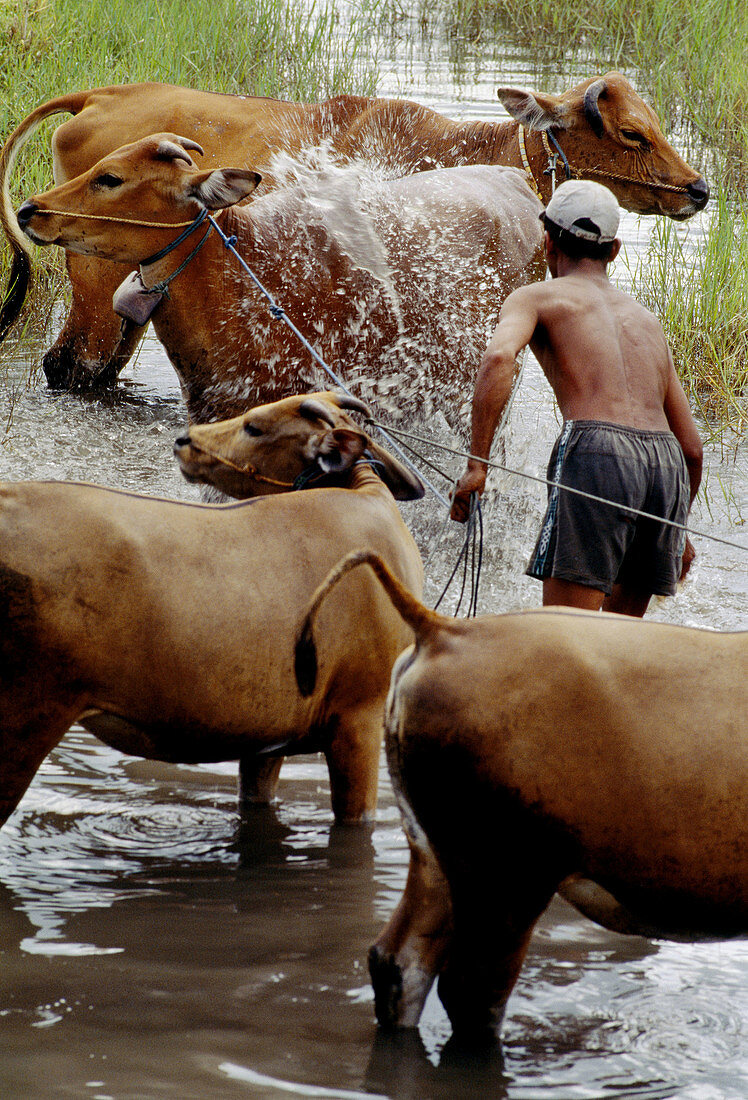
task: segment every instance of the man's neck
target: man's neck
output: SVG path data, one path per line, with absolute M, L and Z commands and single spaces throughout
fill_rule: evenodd
M 597 282 L 608 281 L 608 263 L 604 261 L 587 258 L 575 259 L 559 252 L 551 275 L 555 278 L 559 278 L 572 275 L 593 280 Z

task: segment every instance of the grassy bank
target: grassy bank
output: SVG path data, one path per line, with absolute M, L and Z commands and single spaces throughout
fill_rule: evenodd
M 187 0 L 42 0 L 0 1 L 0 136 L 2 140 L 33 107 L 65 91 L 110 84 L 154 80 L 226 92 L 310 100 L 341 92 L 371 93 L 375 90 L 376 72 L 368 52 L 370 44 L 365 20 L 360 19 L 351 27 L 342 23 L 334 0 L 309 5 L 301 0 L 212 0 L 208 5 Z M 10 190 L 19 199 L 52 185 L 49 135 L 62 118 L 52 120 L 29 145 L 18 164 Z M 47 250 L 38 257 L 49 275 L 60 271 L 63 257 L 59 250 Z M 5 280 L 8 268 L 7 248 L 0 253 L 0 279 Z
M 322 97 L 337 91 L 373 91 L 375 75 L 370 62 L 361 60 L 361 46 L 366 40 L 366 28 L 360 23 L 346 30 L 332 1 L 306 5 L 298 0 L 214 0 L 208 5 L 187 0 L 84 0 L 25 0 L 11 4 L 0 2 L 0 125 L 5 132 L 31 105 L 66 90 L 114 83 L 153 80 L 203 87 L 218 91 L 277 96 L 294 99 Z

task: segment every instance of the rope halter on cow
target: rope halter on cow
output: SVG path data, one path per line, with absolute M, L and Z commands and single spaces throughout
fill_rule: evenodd
M 204 446 L 196 443 L 190 438 L 191 449 L 259 483 L 295 491 L 318 487 L 321 480 L 339 476 L 339 471 L 329 471 L 320 468 L 316 461 L 312 463 L 299 473 L 293 481 L 280 480 L 259 473 L 257 467 L 250 463 L 239 465 L 222 455 Z M 356 466 L 363 465 L 369 466 L 377 474 L 384 465 L 365 450 L 363 457 L 353 464 Z
M 211 450 L 203 445 L 197 444 L 191 438 L 189 444 L 191 449 L 227 467 L 260 483 L 271 485 L 281 488 L 294 489 L 299 478 L 292 482 L 275 479 L 259 473 L 256 466 L 249 463 L 240 466 L 224 456 Z
M 136 226 L 144 228 L 165 229 L 191 227 L 191 231 L 204 221 L 208 213 L 204 210 L 194 219 L 172 223 L 157 222 L 128 218 L 124 218 L 119 216 L 56 210 L 52 208 L 37 208 L 33 210 L 34 216 L 45 215 L 53 215 L 75 219 L 80 219 Z M 172 243 L 173 248 L 190 233 L 186 233 Z
M 194 219 L 172 223 L 157 222 L 106 215 L 58 210 L 51 208 L 44 209 L 38 208 L 34 211 L 34 215 L 54 215 L 68 218 L 107 222 L 122 225 L 130 225 L 142 228 L 169 229 L 186 227 L 183 232 L 163 248 L 141 261 L 139 265 L 141 268 L 152 264 L 168 255 L 193 234 L 208 219 L 208 210 L 202 207 Z M 205 243 L 214 225 L 209 223 L 207 232 L 194 249 L 172 274 L 160 283 L 146 289 L 150 292 L 163 294 L 171 281 L 184 269 Z
M 144 284 L 140 270 L 131 274 L 115 292 L 113 303 L 114 312 L 123 317 L 123 322 L 130 321 L 141 326 L 145 324 L 164 296 L 168 296 L 168 286 L 190 263 L 206 243 L 215 222 L 210 218 L 207 230 L 198 243 L 174 271 L 161 281 L 150 286 Z M 52 208 L 34 210 L 34 214 L 48 215 L 133 226 L 141 228 L 162 229 L 183 228 L 182 232 L 167 245 L 140 262 L 139 268 L 147 267 L 167 256 L 199 229 L 209 217 L 207 209 L 203 207 L 193 219 L 174 223 L 166 223 L 108 215 L 56 210 Z
M 551 176 L 551 196 L 556 190 L 556 168 L 559 157 L 563 162 L 567 180 L 573 178 L 584 178 L 590 176 L 632 184 L 654 190 L 661 190 L 676 193 L 688 193 L 688 186 L 635 178 L 631 176 L 597 167 L 580 168 L 571 166 L 552 130 L 541 130 L 541 139 L 548 163 L 542 174 Z M 539 184 L 532 169 L 526 147 L 526 133 L 535 131 L 527 130 L 521 123 L 518 128 L 518 143 L 521 162 L 530 186 L 540 200 L 544 202 Z M 555 153 L 551 148 L 551 142 L 555 148 Z
M 155 263 L 168 255 L 193 234 L 204 222 L 208 215 L 207 209 L 203 208 L 196 217 L 179 236 L 163 248 L 140 262 L 138 271 L 131 273 L 119 287 L 113 297 L 113 311 L 123 318 L 123 331 L 128 320 L 142 326 L 146 323 L 163 298 L 169 296 L 169 286 L 187 267 L 205 245 L 213 227 L 210 221 L 205 233 L 185 259 L 164 279 L 149 286 L 145 285 L 142 275 L 142 269 Z
M 205 221 L 208 216 L 207 208 L 202 208 L 196 217 L 179 236 L 159 251 L 140 262 L 141 269 L 154 263 L 168 255 L 193 234 Z M 212 228 L 210 222 L 206 232 L 195 247 L 171 274 L 163 280 L 146 289 L 148 293 L 161 295 L 168 294 L 168 286 L 188 265 L 197 254 L 206 242 Z

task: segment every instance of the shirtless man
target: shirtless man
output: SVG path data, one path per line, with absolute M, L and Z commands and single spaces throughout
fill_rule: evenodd
M 547 262 L 552 280 L 516 289 L 506 300 L 478 371 L 472 409 L 471 459 L 454 492 L 451 518 L 465 522 L 472 492 L 483 493 L 491 443 L 512 387 L 518 353 L 529 343 L 554 391 L 564 422 L 548 467 L 548 479 L 684 524 L 701 480 L 703 447 L 661 326 L 650 312 L 610 283 L 606 267 L 620 252 L 618 204 L 609 190 L 588 180 L 562 183 L 543 214 Z M 527 573 L 543 581 L 543 605 L 564 605 L 643 616 L 653 594 L 672 595 L 695 554 L 683 531 L 562 490 L 549 488 L 548 508 Z

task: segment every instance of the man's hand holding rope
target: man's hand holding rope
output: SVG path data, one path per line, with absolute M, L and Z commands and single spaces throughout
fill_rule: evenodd
M 472 459 L 468 463 L 468 468 L 457 483 L 452 499 L 450 514 L 451 519 L 463 523 L 467 521 L 471 512 L 471 498 L 473 493 L 481 496 L 485 488 L 487 469 L 484 464 Z

